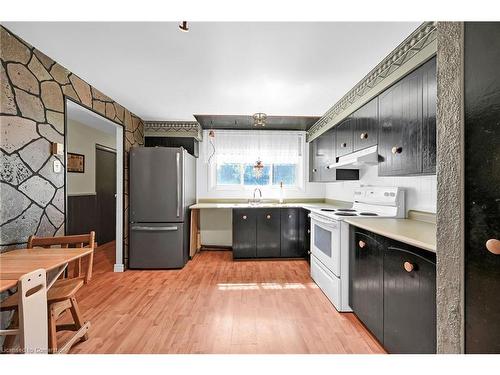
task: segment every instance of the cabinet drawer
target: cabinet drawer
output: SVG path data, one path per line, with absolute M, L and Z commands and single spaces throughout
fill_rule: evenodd
M 340 279 L 338 278 L 323 265 L 315 256 L 311 255 L 311 277 L 336 308 L 339 309 L 341 308 L 337 304 L 340 300 Z

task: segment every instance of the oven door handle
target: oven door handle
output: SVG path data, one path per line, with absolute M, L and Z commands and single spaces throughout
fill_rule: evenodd
M 315 215 L 312 215 L 310 216 L 311 220 L 314 220 L 321 223 L 332 226 L 336 228 L 337 227 L 337 223 L 330 221 L 323 220 L 319 218 L 319 217 Z

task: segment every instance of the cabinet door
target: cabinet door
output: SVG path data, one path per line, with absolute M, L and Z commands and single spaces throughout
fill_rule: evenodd
M 464 60 L 465 98 L 465 150 L 464 154 L 465 170 L 464 182 L 465 196 L 465 279 L 465 353 L 500 353 L 500 254 L 494 253 L 495 239 L 500 241 L 500 175 L 499 171 L 500 149 L 500 48 L 500 24 L 496 22 L 465 22 L 465 55 Z
M 280 211 L 281 217 L 281 257 L 300 257 L 304 256 L 303 252 L 302 243 L 300 239 L 301 231 L 299 230 L 300 214 L 300 208 L 289 208 L 285 209 L 283 207 Z
M 406 248 L 399 246 L 397 242 L 390 241 L 384 253 L 384 347 L 391 353 L 436 353 L 436 275 L 435 258 L 423 255 L 424 251 L 410 247 Z
M 375 98 L 356 111 L 352 116 L 355 118 L 353 135 L 354 149 L 352 150 L 357 151 L 372 146 L 377 145 L 378 141 L 378 98 Z
M 256 257 L 256 220 L 255 209 L 233 209 L 233 258 L 252 258 Z
M 309 210 L 301 208 L 299 212 L 299 248 L 303 257 L 308 256 L 310 249 L 310 225 Z
M 427 62 L 423 67 L 423 113 L 422 136 L 422 169 L 423 173 L 431 174 L 436 173 L 436 116 L 437 94 L 436 67 L 436 59 L 434 58 Z
M 257 257 L 261 258 L 270 257 L 280 257 L 280 242 L 281 238 L 280 231 L 280 208 L 258 208 L 260 209 L 255 209 L 257 217 Z
M 379 163 L 379 175 L 383 176 L 396 175 L 408 175 L 421 173 L 422 169 L 421 141 L 422 119 L 422 71 L 418 68 L 379 96 L 379 112 L 380 116 L 379 127 L 379 153 L 382 159 Z
M 355 119 L 350 116 L 342 121 L 342 122 L 335 127 L 336 131 L 336 158 L 353 152 L 353 131 Z
M 350 233 L 351 243 L 349 252 L 350 256 L 349 301 L 350 306 L 357 316 L 376 337 L 381 342 L 383 342 L 383 246 L 376 235 L 351 226 Z
M 309 182 L 320 182 L 321 180 L 320 171 L 321 157 L 318 153 L 318 143 L 319 137 L 309 143 Z

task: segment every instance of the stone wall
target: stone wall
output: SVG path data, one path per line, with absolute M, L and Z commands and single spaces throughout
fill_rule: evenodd
M 51 142 L 64 143 L 65 96 L 89 108 L 124 127 L 125 146 L 124 187 L 124 224 L 125 250 L 127 246 L 128 174 L 127 155 L 130 147 L 144 144 L 144 125 L 141 119 L 38 50 L 4 28 L 0 25 L 0 80 L 1 86 L 0 109 L 0 194 L 1 201 L 0 218 L 0 250 L 6 250 L 24 245 L 31 234 L 42 236 L 64 235 L 65 208 L 64 173 L 53 173 L 52 163 L 56 157 L 64 164 L 64 158 L 51 155 L 50 148 Z
M 463 305 L 464 291 L 464 210 L 463 165 L 464 147 L 463 130 L 464 126 L 463 115 L 464 94 L 463 89 L 463 22 L 438 22 L 437 75 L 437 193 L 437 353 L 459 354 L 464 352 L 464 309 Z

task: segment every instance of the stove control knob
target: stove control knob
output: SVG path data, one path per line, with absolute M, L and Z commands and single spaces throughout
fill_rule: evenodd
M 364 248 L 366 245 L 366 243 L 365 242 L 360 240 L 358 243 L 358 244 L 360 248 Z

